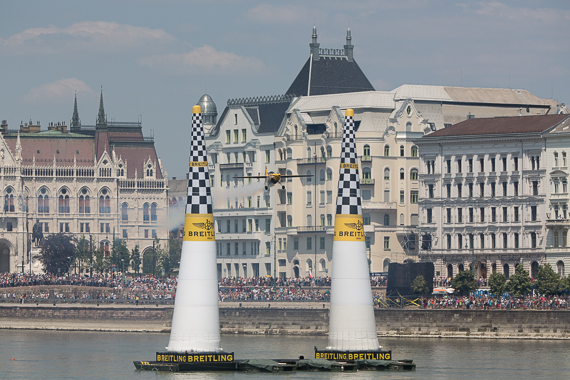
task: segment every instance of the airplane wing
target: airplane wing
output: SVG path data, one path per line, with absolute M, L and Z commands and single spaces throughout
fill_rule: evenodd
M 260 179 L 264 179 L 268 177 L 266 176 L 235 176 L 232 178 L 248 178 L 255 179 L 259 178 Z
M 285 178 L 300 177 L 311 177 L 314 175 L 281 175 L 281 178 Z

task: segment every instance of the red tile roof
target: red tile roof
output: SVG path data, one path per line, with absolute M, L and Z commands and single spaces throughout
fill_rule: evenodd
M 570 115 L 535 115 L 533 116 L 507 117 L 485 118 L 474 118 L 456 124 L 447 128 L 441 129 L 425 136 L 422 138 L 432 138 L 457 136 L 480 135 L 508 134 L 521 133 L 538 133 L 543 132 L 555 126 L 565 119 Z

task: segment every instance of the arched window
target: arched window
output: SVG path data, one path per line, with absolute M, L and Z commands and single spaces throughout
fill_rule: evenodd
M 312 226 L 312 215 L 308 214 L 310 215 L 307 215 L 307 226 Z
M 365 161 L 370 161 L 371 159 L 370 146 L 365 144 L 363 152 L 363 157 L 361 158 Z
M 400 180 L 404 180 L 405 178 L 405 172 L 404 168 L 401 168 L 400 171 Z
M 312 183 L 312 174 L 311 170 L 307 170 L 307 173 L 305 173 L 309 176 L 307 177 L 306 178 L 306 182 L 308 183 Z
M 510 275 L 510 271 L 509 264 L 504 264 L 503 269 L 504 275 L 506 279 L 509 279 Z
M 69 201 L 69 195 L 65 195 L 61 194 L 59 197 L 59 213 L 68 213 L 70 212 Z
M 287 170 L 287 173 L 285 174 L 289 175 L 293 175 L 293 172 L 291 170 Z M 287 182 L 292 182 L 292 177 L 288 177 L 287 180 Z
M 148 203 L 144 203 L 143 208 L 143 221 L 149 221 L 150 219 L 150 207 Z
M 125 201 L 121 206 L 121 219 L 124 221 L 128 221 L 128 205 Z
M 327 226 L 332 226 L 332 214 L 327 214 Z
M 9 186 L 6 190 L 5 198 L 4 211 L 7 212 L 13 212 L 15 211 L 14 202 L 14 198 L 13 189 Z
M 391 259 L 387 258 L 383 261 L 383 270 L 384 272 L 388 272 L 389 268 L 390 260 Z
M 292 159 L 292 150 L 293 149 L 289 148 L 287 150 L 287 158 L 288 160 Z
M 332 180 L 332 169 L 328 168 L 327 167 L 326 176 L 326 180 L 328 181 Z
M 326 215 L 322 214 L 320 216 L 320 226 L 323 227 L 325 226 L 325 216 Z
M 390 178 L 390 170 L 389 168 L 385 168 L 384 171 L 384 178 L 385 180 L 389 180 Z
M 40 190 L 40 194 L 38 196 L 38 213 L 49 213 L 49 196 L 48 196 L 46 188 L 45 187 Z
M 294 139 L 297 140 L 298 138 L 298 127 L 296 124 L 294 127 Z
M 311 259 L 307 259 L 306 263 L 307 267 L 307 270 L 310 271 L 312 270 L 312 261 Z
M 80 193 L 79 200 L 79 213 L 83 214 L 84 213 L 86 214 L 90 213 L 90 196 L 89 198 L 88 192 L 86 188 L 83 188 Z
M 320 171 L 320 181 L 325 181 L 325 171 L 326 170 L 322 169 Z
M 448 264 L 447 267 L 447 278 L 453 278 L 453 268 L 452 264 Z
M 289 215 L 287 217 L 287 227 L 292 227 L 292 217 L 293 216 Z
M 322 145 L 321 148 L 321 157 L 324 159 L 326 157 L 325 153 L 325 149 Z
M 400 156 L 403 156 L 401 157 L 405 156 L 405 150 L 404 145 L 401 145 L 400 148 Z
M 418 174 L 418 170 L 416 169 L 411 169 L 410 174 L 410 180 L 418 180 L 419 176 Z
M 310 147 L 308 147 L 307 150 L 307 158 L 310 159 L 312 158 L 312 151 Z
M 320 271 L 325 272 L 326 270 L 326 261 L 325 259 L 321 259 L 320 262 Z
M 560 276 L 564 276 L 565 274 L 564 262 L 560 260 L 557 263 L 557 271 Z
M 371 182 L 371 169 L 367 167 L 366 167 L 362 169 L 363 178 L 362 183 L 365 184 L 370 184 Z
M 418 147 L 414 145 L 414 146 L 411 147 L 411 156 L 414 157 L 418 157 Z
M 327 157 L 330 157 L 328 158 L 332 157 L 332 148 L 331 146 L 327 146 L 326 151 L 327 149 Z
M 390 149 L 389 145 L 385 145 L 384 150 L 384 156 L 387 157 L 390 155 Z
M 107 189 L 103 189 L 99 198 L 99 213 L 102 214 L 108 214 L 111 212 L 110 209 L 110 197 L 108 193 Z
M 390 224 L 390 215 L 388 214 L 384 214 L 384 224 L 385 226 L 389 226 Z
M 157 205 L 156 203 L 152 203 L 151 208 L 151 221 L 157 221 Z
M 404 215 L 402 212 L 400 215 L 400 225 L 404 225 L 405 222 Z

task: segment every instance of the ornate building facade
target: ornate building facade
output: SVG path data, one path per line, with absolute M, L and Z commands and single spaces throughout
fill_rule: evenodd
M 474 117 L 537 115 L 553 113 L 557 108 L 556 102 L 541 99 L 523 90 L 411 85 L 403 85 L 391 91 L 375 91 L 354 59 L 351 32 L 347 33 L 344 49 L 321 49 L 317 41 L 316 29 L 313 30 L 310 55 L 285 95 L 229 100 L 218 121 L 214 113 L 210 114 L 210 124 L 205 126 L 217 226 L 218 256 L 218 275 L 225 276 L 277 275 L 281 277 L 328 276 L 331 270 L 334 205 L 338 183 L 339 159 L 344 110 L 354 108 L 365 227 L 371 272 L 386 271 L 389 263 L 418 259 L 419 242 L 420 158 L 416 141 L 426 134 Z M 263 174 L 266 169 L 284 174 L 311 174 L 305 178 L 294 178 L 265 190 L 258 180 L 238 179 L 233 177 Z M 216 109 L 211 98 L 206 94 L 199 102 L 203 109 Z M 178 194 L 171 193 L 171 202 L 185 199 L 183 183 Z
M 71 123 L 49 123 L 47 130 L 42 130 L 40 123 L 21 123 L 19 130 L 10 130 L 5 120 L 0 127 L 0 182 L 4 198 L 4 207 L 0 222 L 0 272 L 15 271 L 41 271 L 41 266 L 36 256 L 40 249 L 31 242 L 32 228 L 37 222 L 44 234 L 62 232 L 92 240 L 94 249 L 99 247 L 108 253 L 112 247 L 113 237 L 126 240 L 128 249 L 138 246 L 142 255 L 153 250 L 153 239 L 168 239 L 168 179 L 155 150 L 153 138 L 143 137 L 141 122 L 107 122 L 101 93 L 99 112 L 94 126 L 82 125 L 79 116 L 76 97 Z
M 519 262 L 536 278 L 538 265 L 546 261 L 548 241 L 553 239 L 547 235 L 547 225 L 555 229 L 559 226 L 547 210 L 552 202 L 548 184 L 554 168 L 548 169 L 547 164 L 546 136 L 551 129 L 563 125 L 567 127 L 570 118 L 566 115 L 529 116 L 471 119 L 427 135 L 416 142 L 420 150 L 420 232 L 422 240 L 419 256 L 422 261 L 434 262 L 437 274 L 450 278 L 459 272 L 474 267 L 475 276 L 486 278 L 493 272 L 504 273 L 507 279 L 514 271 Z

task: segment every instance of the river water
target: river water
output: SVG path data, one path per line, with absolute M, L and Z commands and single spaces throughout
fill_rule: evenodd
M 570 372 L 570 341 L 448 339 L 426 338 L 380 338 L 381 345 L 393 351 L 394 359 L 411 358 L 417 365 L 417 371 L 404 373 L 392 372 L 327 373 L 303 372 L 274 375 L 261 373 L 160 373 L 135 371 L 132 360 L 152 360 L 156 351 L 162 351 L 169 340 L 168 334 L 63 332 L 47 331 L 0 330 L 0 379 L 213 379 L 267 379 L 274 376 L 290 379 L 494 379 L 568 379 Z M 257 358 L 295 358 L 302 354 L 307 358 L 313 358 L 313 345 L 323 349 L 328 341 L 325 337 L 257 336 L 223 335 L 222 345 L 226 351 L 234 351 L 236 359 Z

